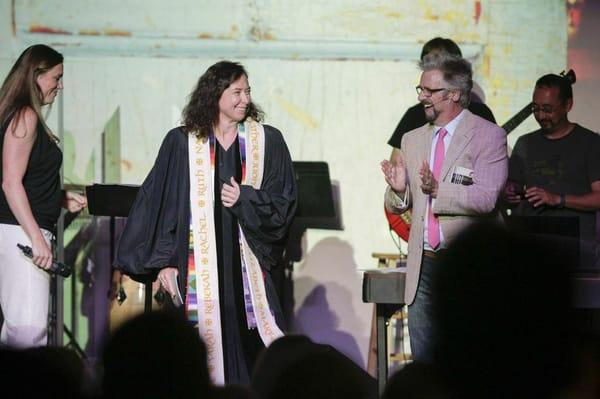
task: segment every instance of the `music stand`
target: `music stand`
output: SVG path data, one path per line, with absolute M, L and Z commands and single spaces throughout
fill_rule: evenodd
M 111 263 L 114 259 L 115 217 L 127 217 L 134 202 L 140 186 L 130 185 L 108 184 L 94 184 L 85 187 L 88 204 L 88 209 L 90 214 L 96 216 L 110 216 L 110 255 Z
M 309 228 L 332 229 L 341 230 L 341 223 L 334 198 L 333 193 L 333 189 L 329 174 L 328 163 L 319 161 L 315 162 L 303 161 L 295 161 L 293 164 L 297 185 L 298 195 L 298 205 L 294 223 L 305 228 Z
M 127 217 L 139 190 L 139 186 L 135 185 L 105 184 L 94 184 L 85 187 L 88 204 L 89 213 L 96 216 Z
M 110 270 L 112 275 L 112 263 L 115 257 L 115 217 L 127 217 L 138 193 L 140 186 L 134 185 L 112 184 L 96 184 L 85 187 L 88 201 L 88 208 L 90 215 L 99 216 L 106 216 L 110 217 L 109 226 L 109 257 L 111 264 Z M 145 295 L 145 308 L 151 304 L 151 295 Z M 148 284 L 146 284 L 146 290 L 148 290 Z
M 320 161 L 313 162 L 307 161 L 294 161 L 293 165 L 297 187 L 297 197 L 298 204 L 294 220 L 289 230 L 283 258 L 281 262 L 281 267 L 274 268 L 272 274 L 273 281 L 280 300 L 285 320 L 289 324 L 293 311 L 294 304 L 293 291 L 293 263 L 302 260 L 302 247 L 301 243 L 304 232 L 309 228 L 329 229 L 342 230 L 340 214 L 335 190 L 330 179 L 328 163 Z

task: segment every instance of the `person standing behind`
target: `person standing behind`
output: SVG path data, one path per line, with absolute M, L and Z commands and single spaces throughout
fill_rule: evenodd
M 183 126 L 171 130 L 164 139 L 154 166 L 141 187 L 121 236 L 114 264 L 115 268 L 141 281 L 153 281 L 157 279 L 175 301 L 181 296 L 188 320 L 197 328 L 208 348 L 211 377 L 216 384 L 229 383 L 248 384 L 256 356 L 270 342 L 282 335 L 283 319 L 270 272 L 281 257 L 288 231 L 296 210 L 297 188 L 290 154 L 280 131 L 270 126 L 261 124 L 262 112 L 251 100 L 247 72 L 241 64 L 223 60 L 211 66 L 200 78 L 183 112 Z
M 579 221 L 579 256 L 581 265 L 585 268 L 593 267 L 597 260 L 597 240 L 596 213 L 600 208 L 600 136 L 594 132 L 570 121 L 567 116 L 573 105 L 573 94 L 570 80 L 558 75 L 548 73 L 537 80 L 533 94 L 533 114 L 540 127 L 537 131 L 521 136 L 517 141 L 511 154 L 509 165 L 509 175 L 505 190 L 505 198 L 512 208 L 511 216 L 530 216 L 542 218 L 568 218 Z
M 4 317 L 0 340 L 0 344 L 11 347 L 22 348 L 46 345 L 50 275 L 46 272 L 52 266 L 53 256 L 51 245 L 56 230 L 55 225 L 60 214 L 61 205 L 71 212 L 78 212 L 88 204 L 86 198 L 76 193 L 61 191 L 60 169 L 62 161 L 62 154 L 56 138 L 46 124 L 41 113 L 42 106 L 51 105 L 62 86 L 63 66 L 63 56 L 46 45 L 38 44 L 27 48 L 20 56 L 8 74 L 0 90 L 0 145 L 2 161 L 1 175 L 2 187 L 0 194 L 0 304 Z M 33 256 L 30 260 L 22 254 L 17 244 L 29 245 L 32 249 Z
M 400 214 L 411 208 L 413 215 L 413 223 L 408 245 L 407 274 L 405 293 L 405 300 L 408 305 L 408 323 L 411 348 L 415 360 L 429 363 L 433 361 L 433 347 L 436 331 L 432 317 L 431 285 L 435 279 L 437 262 L 441 252 L 459 232 L 478 218 L 484 216 L 493 217 L 496 213 L 496 203 L 507 178 L 507 157 L 506 134 L 500 127 L 468 111 L 472 81 L 472 70 L 469 62 L 459 57 L 445 53 L 426 55 L 420 65 L 422 71 L 420 84 L 416 87 L 419 101 L 423 105 L 427 119 L 433 125 L 427 124 L 404 135 L 398 159 L 394 161 L 382 160 L 381 165 L 388 186 L 385 195 L 385 206 L 390 213 Z

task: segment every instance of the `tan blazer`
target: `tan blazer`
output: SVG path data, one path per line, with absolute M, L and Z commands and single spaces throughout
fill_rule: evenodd
M 465 110 L 465 114 L 459 123 L 452 137 L 443 162 L 437 197 L 432 211 L 438 216 L 446 247 L 455 238 L 460 231 L 473 222 L 474 217 L 495 215 L 496 201 L 507 179 L 508 165 L 506 133 L 498 126 Z M 428 196 L 421 192 L 419 170 L 424 160 L 429 160 L 433 137 L 433 128 L 428 124 L 404 134 L 400 153 L 406 165 L 408 182 L 406 195 L 407 203 L 403 206 L 403 199 L 388 186 L 385 196 L 385 205 L 389 211 L 399 214 L 412 209 L 411 227 L 408 245 L 407 276 L 405 292 L 405 300 L 408 305 L 413 302 L 418 285 L 423 247 L 423 238 Z M 467 175 L 472 171 L 472 184 L 452 182 L 453 174 Z

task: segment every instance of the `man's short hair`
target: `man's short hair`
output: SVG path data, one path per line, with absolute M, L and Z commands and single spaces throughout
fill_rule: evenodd
M 424 44 L 422 50 L 420 58 L 421 60 L 430 53 L 435 52 L 444 52 L 455 55 L 462 58 L 462 53 L 459 47 L 453 40 L 446 38 L 439 37 L 435 37 Z
M 434 70 L 438 70 L 442 72 L 444 81 L 449 85 L 451 89 L 458 89 L 461 94 L 459 104 L 464 108 L 468 107 L 470 100 L 470 93 L 473 85 L 472 76 L 472 67 L 470 62 L 459 56 L 441 52 L 435 52 L 425 56 L 418 65 L 423 72 Z
M 566 78 L 562 76 L 555 74 L 546 74 L 538 79 L 535 86 L 536 88 L 540 87 L 551 88 L 555 87 L 559 89 L 559 98 L 564 105 L 568 99 L 573 99 L 573 94 L 571 82 Z

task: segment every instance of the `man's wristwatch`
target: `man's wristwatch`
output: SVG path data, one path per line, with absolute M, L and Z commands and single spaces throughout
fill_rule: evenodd
M 560 201 L 557 207 L 560 208 L 564 208 L 566 204 L 566 197 L 564 193 L 563 193 L 561 194 L 560 195 Z

